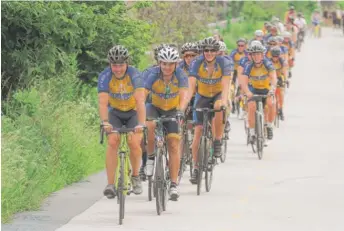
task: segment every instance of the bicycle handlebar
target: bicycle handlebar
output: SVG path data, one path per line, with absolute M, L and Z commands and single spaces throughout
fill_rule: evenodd
M 116 133 L 121 134 L 125 133 L 134 132 L 136 128 L 141 128 L 143 129 L 144 137 L 144 144 L 147 145 L 147 127 L 145 126 L 141 126 L 141 125 L 134 128 L 128 128 L 122 127 L 124 128 L 118 128 L 114 129 L 108 133 Z M 104 129 L 104 125 L 100 125 L 100 144 L 103 144 L 105 130 Z
M 222 110 L 223 116 L 223 124 L 227 123 L 226 122 L 226 107 L 222 106 L 220 109 L 216 109 L 204 108 L 191 108 L 192 111 L 205 112 L 209 114 L 209 113 L 216 112 L 221 112 Z

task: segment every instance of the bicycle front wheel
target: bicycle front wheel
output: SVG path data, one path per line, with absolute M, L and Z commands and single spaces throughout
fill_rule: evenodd
M 205 180 L 206 192 L 209 192 L 211 188 L 213 177 L 213 171 L 215 163 L 215 158 L 213 155 L 213 143 L 211 139 L 206 139 L 205 148 L 204 147 L 205 153 L 204 157 L 205 169 Z M 209 160 L 211 161 L 209 164 Z
M 263 103 L 259 101 L 258 106 L 256 113 L 256 134 L 257 138 L 256 145 L 257 149 L 258 159 L 261 160 L 263 155 L 264 137 L 264 118 Z
M 154 175 L 155 181 L 155 187 L 154 187 L 156 202 L 156 210 L 158 215 L 161 215 L 162 209 L 163 186 L 164 188 L 163 182 L 164 174 L 163 157 L 161 151 L 162 150 L 158 150 L 156 160 L 155 177 Z
M 205 149 L 204 151 L 205 138 L 203 137 L 201 137 L 201 140 L 198 153 L 198 169 L 197 186 L 197 195 L 200 195 L 202 184 L 202 180 L 204 168 L 204 161 Z
M 122 154 L 120 154 L 120 172 L 119 170 L 120 177 L 119 175 L 118 190 L 119 208 L 119 224 L 122 225 L 123 223 L 124 216 L 125 210 L 125 206 L 126 190 L 123 188 L 126 187 L 124 183 L 124 168 L 125 164 L 124 155 Z

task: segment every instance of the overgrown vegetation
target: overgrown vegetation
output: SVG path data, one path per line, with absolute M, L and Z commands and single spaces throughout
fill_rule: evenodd
M 132 56 L 132 64 L 140 67 L 141 70 L 151 64 L 151 60 L 146 58 L 145 51 L 151 50 L 152 46 L 161 42 L 172 42 L 180 45 L 187 41 L 194 41 L 211 34 L 206 25 L 214 21 L 242 17 L 246 21 L 230 25 L 220 33 L 224 35 L 228 47 L 232 48 L 238 37 L 251 38 L 254 30 L 262 27 L 262 21 L 270 19 L 275 12 L 285 13 L 287 3 L 279 2 L 268 5 L 258 2 L 244 2 L 64 2 L 1 2 L 2 64 L 1 74 L 2 88 L 2 132 L 1 136 L 2 140 L 2 222 L 8 222 L 15 212 L 38 208 L 42 200 L 51 193 L 83 178 L 103 168 L 105 147 L 98 144 L 98 123 L 96 82 L 98 73 L 107 65 L 106 54 L 110 47 L 119 43 L 127 46 Z M 264 13 L 258 6 L 271 14 Z

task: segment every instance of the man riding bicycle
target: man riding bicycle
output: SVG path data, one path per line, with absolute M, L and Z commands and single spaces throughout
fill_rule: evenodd
M 265 47 L 258 41 L 253 41 L 249 50 L 251 54 L 252 58 L 252 62 L 245 66 L 244 72 L 242 76 L 242 88 L 248 98 L 248 119 L 251 138 L 251 142 L 254 142 L 255 138 L 255 116 L 256 106 L 255 102 L 251 100 L 253 95 L 270 95 L 265 101 L 268 110 L 265 111 L 265 117 L 267 120 L 267 136 L 270 141 L 273 137 L 273 131 L 272 124 L 274 120 L 275 114 L 275 108 L 273 104 L 272 96 L 274 95 L 277 83 L 276 72 L 271 61 L 264 57 Z
M 135 133 L 130 135 L 128 141 L 128 145 L 130 149 L 130 157 L 132 169 L 132 176 L 133 192 L 136 194 L 142 194 L 142 187 L 139 173 L 142 151 L 140 146 L 142 138 L 142 134 L 141 127 L 145 125 L 145 117 L 146 115 L 144 103 L 144 85 L 138 70 L 128 65 L 129 53 L 125 46 L 117 45 L 109 50 L 108 55 L 110 66 L 100 73 L 98 81 L 99 112 L 101 121 L 108 136 L 108 144 L 106 154 L 106 167 L 108 183 L 103 193 L 109 199 L 116 197 L 115 180 L 115 174 L 118 160 L 117 153 L 120 142 L 119 135 L 111 132 L 113 129 L 120 128 L 125 125 L 128 128 L 136 128 Z
M 188 78 L 182 69 L 177 67 L 177 64 L 179 57 L 178 51 L 172 47 L 164 47 L 158 53 L 159 66 L 154 68 L 146 79 L 145 83 L 145 87 L 147 91 L 152 93 L 152 102 L 146 105 L 147 118 L 156 118 L 163 116 L 176 117 L 177 115 L 182 116 L 188 104 Z M 180 147 L 181 137 L 178 131 L 178 127 L 177 122 L 172 121 L 164 123 L 164 126 L 167 131 L 167 138 L 169 158 L 169 163 L 171 184 L 170 186 L 169 193 L 172 200 L 177 200 L 179 193 L 177 187 L 177 181 L 180 164 Z M 147 148 L 148 158 L 146 168 L 146 176 L 152 176 L 154 171 L 155 151 L 155 123 L 151 121 L 147 121 L 148 135 L 148 144 Z
M 211 37 L 210 37 L 203 40 L 202 46 L 203 54 L 193 61 L 190 68 L 189 81 L 190 86 L 189 89 L 189 97 L 192 96 L 196 89 L 196 82 L 197 84 L 197 91 L 195 99 L 195 104 L 196 108 L 210 108 L 211 103 L 215 109 L 219 110 L 223 107 L 227 107 L 228 96 L 229 92 L 229 86 L 232 69 L 232 66 L 229 59 L 217 55 L 220 46 L 219 42 Z M 203 114 L 202 112 L 196 112 L 194 138 L 192 146 L 192 152 L 194 164 L 194 169 L 190 180 L 194 185 L 197 181 L 198 171 L 198 166 L 196 166 L 200 139 L 202 134 Z M 212 131 L 215 137 L 214 144 L 214 157 L 221 157 L 221 142 L 224 130 L 223 119 L 223 113 L 219 112 L 215 113 L 214 124 Z

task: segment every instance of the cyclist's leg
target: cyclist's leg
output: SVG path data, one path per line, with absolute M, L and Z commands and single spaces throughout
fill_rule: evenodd
M 269 140 L 272 140 L 273 136 L 273 121 L 275 120 L 276 112 L 276 107 L 273 101 L 273 100 L 272 96 L 268 96 L 268 97 L 265 101 L 265 102 L 267 105 L 267 113 L 266 111 L 265 116 L 267 123 L 267 135 Z
M 214 154 L 216 157 L 220 157 L 221 155 L 221 142 L 224 130 L 223 117 L 223 112 L 216 112 L 215 115 L 214 119 L 215 121 L 215 133 L 213 133 L 214 135 Z M 213 98 L 214 105 L 214 109 L 216 110 L 220 110 L 221 102 L 221 93 L 220 93 Z
M 155 145 L 155 126 L 154 122 L 150 121 L 147 121 L 146 123 L 148 131 L 148 140 L 147 151 L 147 155 L 146 172 L 147 176 L 152 176 L 154 168 L 155 148 L 154 143 Z M 146 104 L 146 112 L 147 118 L 157 118 L 159 115 L 157 109 L 154 105 L 150 104 Z
M 108 199 L 113 198 L 116 196 L 115 189 L 115 176 L 117 165 L 117 154 L 119 143 L 119 135 L 115 133 L 112 133 L 108 135 L 108 144 L 106 154 L 106 170 L 107 174 L 108 184 L 104 190 L 103 192 L 105 196 L 107 196 Z M 120 113 L 122 113 L 121 112 L 115 109 L 111 109 L 109 112 L 109 122 L 113 127 L 114 128 L 121 128 L 123 124 L 122 121 Z
M 256 104 L 254 100 L 248 99 L 247 103 L 248 117 L 248 125 L 250 132 L 251 138 L 254 139 L 255 137 L 255 122 Z M 249 86 L 249 90 L 254 94 L 257 94 L 255 90 L 252 86 Z

